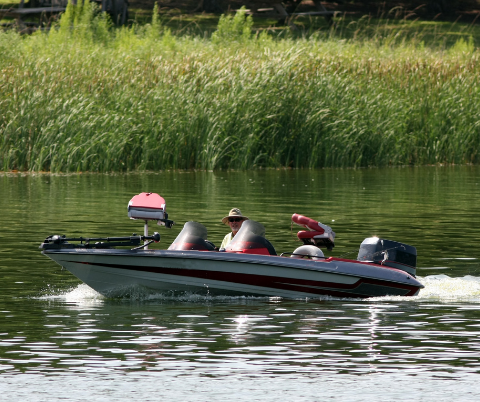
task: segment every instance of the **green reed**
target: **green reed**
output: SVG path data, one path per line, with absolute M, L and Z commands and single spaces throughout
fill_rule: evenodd
M 453 47 L 425 45 L 420 34 L 406 40 L 395 30 L 386 32 L 383 26 L 377 27 L 373 35 L 344 39 L 341 35 L 341 24 L 334 30 L 294 39 L 286 32 L 277 38 L 265 31 L 250 34 L 244 27 L 251 27 L 251 21 L 224 17 L 212 39 L 199 36 L 176 36 L 156 18 L 148 26 L 113 29 L 109 20 L 87 2 L 83 7 L 70 6 L 55 30 L 23 37 L 13 32 L 0 32 L 0 169 L 63 172 L 86 171 L 120 171 L 140 169 L 196 168 L 200 169 L 278 167 L 354 167 L 417 164 L 480 162 L 480 53 L 468 36 L 461 36 Z

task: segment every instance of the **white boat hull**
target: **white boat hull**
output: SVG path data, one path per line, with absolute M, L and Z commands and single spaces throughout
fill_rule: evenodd
M 274 256 L 196 251 L 92 249 L 85 249 L 60 249 L 44 250 L 43 253 L 65 268 L 82 281 L 103 295 L 112 297 L 127 294 L 133 289 L 139 286 L 152 291 L 174 293 L 189 292 L 214 295 L 252 295 L 291 298 L 310 298 L 324 296 L 365 298 L 366 297 L 390 295 L 413 296 L 423 287 L 414 277 L 403 271 L 393 268 L 350 260 L 332 259 L 315 261 Z

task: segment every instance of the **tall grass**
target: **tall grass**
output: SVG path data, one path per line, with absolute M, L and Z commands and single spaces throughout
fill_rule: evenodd
M 14 32 L 0 32 L 0 170 L 68 171 L 121 171 L 139 169 L 189 168 L 214 169 L 218 168 L 372 166 L 445 163 L 480 163 L 480 53 L 469 38 L 461 37 L 451 49 L 426 45 L 419 36 L 406 40 L 394 32 L 383 34 L 381 25 L 377 35 L 344 40 L 337 31 L 293 40 L 286 33 L 280 40 L 267 33 L 250 33 L 251 22 L 242 15 L 221 20 L 213 38 L 175 36 L 155 17 L 150 25 L 112 29 L 109 19 L 86 1 L 83 6 L 69 6 L 55 30 L 22 37 Z

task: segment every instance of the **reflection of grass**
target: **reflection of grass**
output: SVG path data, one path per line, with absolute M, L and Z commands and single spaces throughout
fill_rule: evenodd
M 286 30 L 278 31 L 263 30 L 250 35 L 227 19 L 212 41 L 202 36 L 176 36 L 157 20 L 147 26 L 111 30 L 106 18 L 70 9 L 62 19 L 59 29 L 44 34 L 22 37 L 13 32 L 0 33 L 0 106 L 0 168 L 64 171 L 86 170 L 101 171 L 135 169 L 190 168 L 247 168 L 267 166 L 318 167 L 480 162 L 480 130 L 478 115 L 480 108 L 480 53 L 475 48 L 475 29 L 468 27 L 439 30 L 429 43 L 425 32 L 403 23 L 338 22 L 336 31 L 325 29 L 303 38 L 296 38 Z M 449 31 L 455 33 L 457 41 L 444 40 Z M 404 32 L 403 24 L 412 31 Z

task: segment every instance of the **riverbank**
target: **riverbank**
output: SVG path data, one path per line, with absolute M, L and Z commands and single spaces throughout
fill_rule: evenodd
M 345 40 L 340 31 L 323 31 L 293 39 L 286 30 L 279 34 L 265 30 L 252 32 L 251 23 L 243 18 L 221 20 L 212 38 L 174 35 L 156 19 L 148 26 L 113 30 L 103 16 L 72 9 L 63 16 L 58 30 L 23 37 L 13 32 L 0 33 L 0 106 L 0 170 L 69 172 L 80 171 L 111 171 L 172 169 L 248 169 L 262 167 L 356 167 L 392 165 L 479 162 L 480 130 L 478 115 L 480 108 L 480 54 L 467 30 L 448 48 L 442 35 L 426 40 L 421 31 L 403 36 L 401 22 L 395 28 L 358 24 L 355 36 Z

